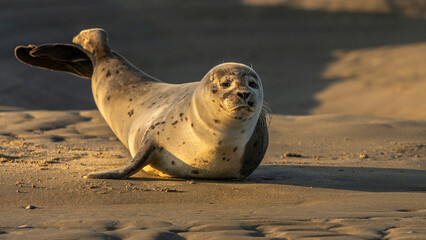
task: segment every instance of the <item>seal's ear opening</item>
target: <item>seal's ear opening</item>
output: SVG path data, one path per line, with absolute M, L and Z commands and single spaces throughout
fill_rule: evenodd
M 32 66 L 51 70 L 67 72 L 83 78 L 91 79 L 93 71 L 92 55 L 78 46 L 70 44 L 46 44 L 44 45 L 36 46 L 32 45 L 24 46 L 19 46 L 15 48 L 15 55 L 17 59 Z

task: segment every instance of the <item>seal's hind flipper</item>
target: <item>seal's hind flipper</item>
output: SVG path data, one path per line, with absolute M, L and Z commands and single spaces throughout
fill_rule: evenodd
M 37 67 L 57 71 L 62 71 L 70 73 L 80 77 L 90 79 L 92 76 L 93 70 L 92 55 L 80 47 L 72 44 L 46 44 L 44 45 L 36 46 L 32 45 L 24 46 L 19 46 L 15 48 L 15 57 L 24 63 Z

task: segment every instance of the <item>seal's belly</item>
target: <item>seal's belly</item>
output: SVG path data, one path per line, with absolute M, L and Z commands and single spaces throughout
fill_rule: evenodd
M 226 154 L 227 151 L 223 149 L 216 149 L 203 153 L 201 150 L 199 154 L 193 155 L 189 154 L 179 157 L 169 152 L 165 152 L 164 148 L 161 153 L 158 153 L 152 156 L 153 158 L 151 164 L 142 169 L 145 171 L 159 176 L 176 177 L 205 178 L 240 178 L 240 172 L 242 165 L 241 157 L 238 152 L 233 152 L 233 154 Z M 232 152 L 234 149 L 228 149 Z

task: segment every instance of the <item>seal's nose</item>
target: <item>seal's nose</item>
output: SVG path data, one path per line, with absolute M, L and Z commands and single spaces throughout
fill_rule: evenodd
M 238 97 L 244 100 L 245 100 L 250 96 L 250 92 L 246 91 L 242 91 L 244 92 L 238 92 L 237 95 Z

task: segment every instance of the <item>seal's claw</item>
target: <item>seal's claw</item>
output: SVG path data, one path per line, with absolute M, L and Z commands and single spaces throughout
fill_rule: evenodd
M 106 171 L 90 173 L 86 175 L 83 176 L 83 178 L 88 179 L 119 179 L 126 178 L 125 174 L 117 170 L 112 170 L 110 171 Z

